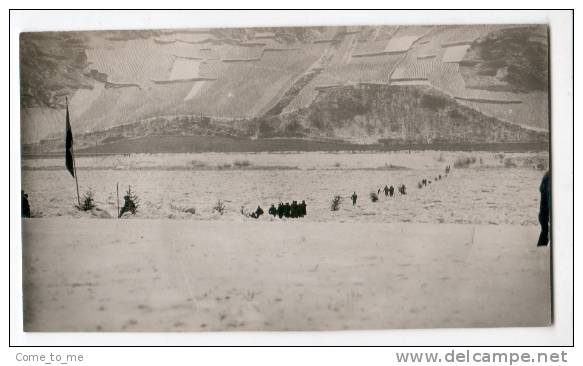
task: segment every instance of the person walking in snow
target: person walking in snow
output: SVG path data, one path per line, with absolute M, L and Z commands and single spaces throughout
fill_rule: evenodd
M 551 218 L 551 182 L 550 173 L 548 170 L 543 177 L 539 188 L 540 196 L 540 205 L 538 218 L 541 226 L 541 231 L 537 245 L 538 246 L 547 246 L 549 241 L 549 225 Z
M 268 211 L 269 215 L 276 217 L 277 215 L 277 210 L 274 204 L 272 204 Z
M 21 216 L 25 218 L 30 218 L 31 216 L 30 204 L 29 203 L 28 196 L 22 189 L 21 192 Z

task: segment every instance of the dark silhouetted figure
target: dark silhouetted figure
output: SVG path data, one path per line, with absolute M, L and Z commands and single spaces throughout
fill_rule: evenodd
M 381 190 L 380 188 L 377 190 L 377 194 L 380 195 Z
M 419 189 L 423 188 L 423 184 L 420 182 L 418 182 L 418 189 Z
M 22 190 L 21 191 L 21 216 L 26 218 L 30 218 L 31 217 L 30 206 L 28 199 L 28 195 Z
M 268 211 L 269 215 L 276 217 L 277 215 L 277 209 L 274 204 L 272 204 Z
M 398 188 L 399 191 L 401 195 L 406 195 L 406 186 L 403 184 L 401 184 Z
M 353 205 L 353 206 L 355 205 L 357 201 L 357 197 L 358 197 L 356 193 L 354 192 L 352 196 L 351 197 Z
M 386 184 L 384 188 L 385 189 L 383 189 L 386 197 L 387 196 L 388 196 L 390 190 L 388 186 Z
M 290 216 L 293 218 L 295 218 L 299 217 L 299 211 L 297 201 L 293 200 L 295 201 L 292 201 L 291 208 Z
M 539 213 L 538 219 L 541 226 L 541 231 L 537 245 L 538 246 L 544 246 L 548 245 L 549 239 L 549 228 L 551 209 L 551 182 L 550 173 L 548 170 L 543 177 L 539 189 L 541 196 L 540 208 Z
M 289 202 L 286 202 L 284 206 L 284 216 L 288 218 L 291 216 L 291 204 L 290 206 Z
M 422 183 L 423 183 L 424 186 L 427 186 L 427 179 L 423 179 Z
M 278 217 L 281 219 L 284 215 L 284 206 L 282 202 L 281 201 L 278 205 L 277 212 Z
M 258 206 L 255 212 L 251 213 L 249 216 L 252 218 L 258 219 L 260 216 L 264 214 L 264 210 L 259 206 Z
M 389 196 L 392 197 L 393 197 L 394 193 L 394 189 L 395 190 L 393 186 L 392 185 L 389 189 Z
M 442 178 L 441 173 L 439 176 L 438 174 L 438 179 L 441 180 Z
M 299 206 L 300 206 L 300 217 L 304 217 L 307 213 L 307 206 L 305 200 L 302 200 L 302 201 Z
M 129 212 L 130 212 L 135 215 L 137 209 L 135 205 L 130 196 L 126 194 L 124 197 L 124 205 L 121 209 L 119 215 L 120 218 L 124 213 Z

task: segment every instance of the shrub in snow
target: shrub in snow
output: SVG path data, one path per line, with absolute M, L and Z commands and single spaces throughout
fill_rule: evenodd
M 459 157 L 455 160 L 454 165 L 455 168 L 467 168 L 472 164 L 476 163 L 476 157 L 472 156 L 471 157 L 465 156 L 461 157 Z
M 216 211 L 221 215 L 223 215 L 226 210 L 226 207 L 224 203 L 220 198 L 212 209 Z
M 338 195 L 336 195 L 332 198 L 330 209 L 331 207 L 331 211 L 338 211 L 341 205 L 342 201 L 342 197 Z
M 90 211 L 96 207 L 96 205 L 94 199 L 94 193 L 90 188 L 89 190 L 85 192 L 82 201 L 81 205 L 78 208 L 83 211 Z
M 507 168 L 512 168 L 517 167 L 517 164 L 510 158 L 505 158 L 504 161 L 504 166 Z
M 245 168 L 251 166 L 251 162 L 250 164 L 249 160 L 235 160 L 233 164 L 236 168 Z

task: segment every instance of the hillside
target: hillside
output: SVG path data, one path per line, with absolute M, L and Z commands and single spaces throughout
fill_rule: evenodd
M 76 141 L 78 152 L 83 153 L 169 152 L 238 151 L 353 150 L 415 148 L 449 149 L 452 145 L 463 150 L 465 145 L 475 146 L 479 145 L 488 150 L 497 145 L 504 149 L 513 144 L 522 144 L 528 149 L 545 147 L 548 143 L 548 133 L 525 128 L 487 116 L 473 109 L 459 104 L 455 99 L 427 86 L 406 86 L 361 85 L 329 88 L 321 92 L 310 106 L 287 114 L 270 115 L 249 119 L 220 121 L 205 117 L 179 117 L 157 118 L 79 135 Z M 27 145 L 26 153 L 39 153 L 43 151 L 61 151 L 64 145 L 61 138 L 43 140 L 40 148 Z
M 378 141 L 411 142 L 419 144 L 448 143 L 460 144 L 465 143 L 533 142 L 546 141 L 547 133 L 528 129 L 486 115 L 473 109 L 459 104 L 455 99 L 428 86 L 414 86 L 358 85 L 360 86 L 330 88 L 319 94 L 309 107 L 273 118 L 259 119 L 258 136 L 265 137 L 283 136 L 337 138 L 347 141 L 358 141 L 368 143 L 374 143 Z
M 26 144 L 44 142 L 35 149 L 48 150 L 61 139 L 64 127 L 64 97 L 68 95 L 73 126 L 79 147 L 111 143 L 113 139 L 135 138 L 156 135 L 228 136 L 247 139 L 278 137 L 339 140 L 347 143 L 372 144 L 384 141 L 427 143 L 479 143 L 528 142 L 544 140 L 548 129 L 548 72 L 546 26 L 399 26 L 224 29 L 51 33 L 22 33 L 21 38 L 22 141 Z

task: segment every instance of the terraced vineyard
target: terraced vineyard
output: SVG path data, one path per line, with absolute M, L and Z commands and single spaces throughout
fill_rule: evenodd
M 181 43 L 188 44 L 199 44 L 208 42 L 217 39 L 209 32 L 182 32 L 168 31 L 164 34 L 154 38 L 154 41 L 161 44 Z
M 330 45 L 322 44 L 311 44 L 296 50 L 264 51 L 262 58 L 257 62 L 253 64 L 260 68 L 273 69 L 288 73 L 297 74 L 305 72 L 319 60 L 328 49 Z
M 260 60 L 263 54 L 264 48 L 263 46 L 241 46 L 223 45 L 218 48 L 220 59 L 224 62 L 253 61 Z
M 376 27 L 371 27 L 372 33 L 367 35 L 360 38 L 360 41 L 364 42 L 373 41 L 387 41 L 391 39 L 401 27 L 397 26 L 378 26 Z
M 314 41 L 314 43 L 330 43 L 334 41 L 339 31 L 336 27 L 328 27 L 324 29 Z
M 383 55 L 360 57 L 352 57 L 348 64 L 332 66 L 328 66 L 320 74 L 304 87 L 294 100 L 284 109 L 284 113 L 288 113 L 298 109 L 305 108 L 309 106 L 318 94 L 318 90 L 329 87 L 356 84 L 360 83 L 381 84 L 389 84 L 391 71 L 403 57 L 399 55 L 385 54 Z
M 208 51 L 204 51 L 205 47 L 199 44 L 191 44 L 180 42 L 174 42 L 172 43 L 160 45 L 160 49 L 167 54 L 172 56 L 190 59 L 198 60 L 202 60 L 210 58 Z M 215 58 L 218 58 L 218 55 L 215 55 Z
M 385 51 L 388 41 L 386 40 L 379 40 L 377 41 L 368 41 L 359 43 L 353 53 L 352 57 L 360 57 L 369 56 L 382 55 Z
M 229 118 L 236 118 L 253 117 L 262 109 L 281 88 L 290 83 L 293 76 L 280 70 L 259 67 L 253 63 L 221 63 L 217 80 L 203 84 L 196 97 L 185 101 L 182 107 L 182 111 L 197 110 L 201 114 L 214 117 Z
M 133 40 L 128 42 L 124 47 L 112 49 L 107 48 L 101 49 L 89 49 L 86 51 L 89 68 L 107 75 L 107 81 L 113 84 L 142 86 L 151 80 L 163 80 L 168 78 L 172 65 L 174 61 L 174 57 L 164 52 L 151 40 Z
M 427 82 L 429 79 L 429 75 L 434 72 L 435 67 L 440 63 L 433 57 L 420 58 L 413 54 L 407 54 L 407 56 L 402 59 L 390 77 L 391 84 L 403 81 L 412 81 Z
M 458 99 L 460 103 L 490 116 L 526 127 L 539 129 L 545 131 L 549 129 L 549 121 L 548 94 L 540 93 L 518 94 L 513 94 L 507 99 L 500 99 L 496 100 L 479 98 L 479 95 L 474 94 L 472 98 L 464 99 Z
M 370 84 L 395 87 L 412 86 L 429 87 L 453 99 L 459 106 L 506 123 L 538 129 L 548 129 L 548 92 L 540 87 L 530 90 L 527 84 L 517 86 L 512 84 L 517 77 L 509 74 L 510 65 L 525 52 L 519 44 L 538 45 L 532 49 L 548 47 L 546 27 L 505 25 L 459 26 L 401 26 L 229 29 L 183 31 L 167 30 L 129 33 L 122 31 L 106 33 L 88 38 L 81 54 L 74 53 L 75 65 L 85 65 L 83 82 L 74 83 L 66 72 L 58 70 L 38 70 L 38 74 L 57 75 L 45 89 L 47 104 L 37 102 L 43 95 L 35 95 L 35 103 L 23 108 L 22 119 L 24 140 L 30 142 L 61 135 L 64 100 L 54 104 L 68 94 L 76 132 L 93 131 L 152 118 L 175 116 L 207 116 L 215 124 L 230 123 L 237 126 L 234 131 L 245 131 L 258 123 L 257 118 L 282 116 L 284 122 L 271 128 L 291 128 L 286 116 L 312 107 L 319 96 L 332 90 Z M 344 127 L 327 131 L 322 135 L 343 139 L 372 140 L 377 132 L 373 127 Z M 485 64 L 481 53 L 484 46 L 502 48 L 494 51 L 504 55 L 507 66 L 497 69 L 495 63 Z M 32 56 L 51 55 L 58 46 L 55 41 L 37 40 L 32 37 L 30 49 L 42 48 Z M 78 33 L 74 49 L 76 53 L 83 43 L 83 33 Z M 67 56 L 59 54 L 56 63 L 62 63 Z M 386 119 L 400 119 L 389 111 Z M 504 47 L 514 47 L 511 52 L 504 52 Z M 368 105 L 375 105 L 381 101 L 367 101 Z M 309 133 L 317 133 L 308 126 L 304 126 Z M 39 83 L 35 78 L 25 85 Z M 43 44 L 50 44 L 50 48 L 42 50 Z M 78 84 L 73 94 L 68 91 Z
M 389 63 L 384 63 L 368 62 L 364 62 L 352 63 L 335 67 L 328 68 L 325 72 L 325 76 L 337 81 L 339 84 L 364 83 L 387 84 L 389 83 L 389 77 L 393 64 Z

